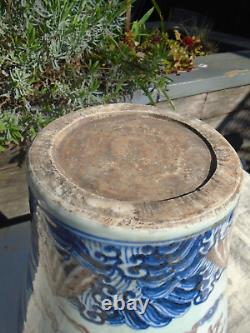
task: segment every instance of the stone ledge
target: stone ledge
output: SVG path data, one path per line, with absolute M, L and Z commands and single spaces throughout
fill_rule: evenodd
M 181 98 L 189 96 L 211 92 L 248 85 L 250 85 L 250 50 L 246 51 L 242 51 L 234 53 L 222 53 L 214 54 L 197 58 L 196 63 L 196 67 L 190 72 L 181 73 L 180 75 L 170 74 L 169 77 L 173 82 L 169 84 L 168 90 L 168 94 L 171 99 Z M 137 91 L 134 95 L 132 99 L 128 99 L 125 101 L 139 104 L 147 104 L 151 101 L 140 91 Z M 156 101 L 166 101 L 165 96 L 158 96 L 156 92 L 151 93 Z
M 212 117 L 213 118 L 220 116 L 224 117 L 235 110 L 240 107 L 245 100 L 249 99 L 250 91 L 250 85 L 227 89 L 214 92 L 209 92 L 186 97 L 178 98 L 174 100 L 175 112 L 189 118 L 197 118 L 205 121 L 209 121 Z M 167 111 L 174 111 L 166 100 L 157 104 L 158 107 Z

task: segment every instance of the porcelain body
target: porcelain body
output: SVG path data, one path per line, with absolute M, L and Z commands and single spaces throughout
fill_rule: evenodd
M 41 209 L 37 200 L 32 196 L 33 236 L 33 247 L 26 291 L 28 296 L 27 305 L 27 316 L 24 333 L 37 332 L 41 333 L 114 332 L 120 331 L 126 333 L 142 330 L 152 333 L 157 332 L 182 333 L 226 332 L 227 312 L 226 286 L 227 282 L 226 268 L 229 251 L 229 242 L 233 213 L 229 212 L 214 228 L 188 238 L 156 242 L 127 242 L 102 238 L 68 226 Z M 140 315 L 142 308 L 106 311 L 102 306 L 102 300 L 109 299 L 113 305 L 116 295 L 128 302 L 132 299 L 142 300 L 143 304 L 149 300 L 145 313 Z
M 32 219 L 32 246 L 26 286 L 24 292 L 20 314 L 20 333 L 124 333 L 140 331 L 150 333 L 227 333 L 227 264 L 229 256 L 230 237 L 234 213 L 239 197 L 242 172 L 237 155 L 219 134 L 198 121 L 184 120 L 172 114 L 167 116 L 154 108 L 119 104 L 92 108 L 62 118 L 49 125 L 38 137 L 31 148 L 28 161 L 28 178 Z M 110 165 L 125 166 L 133 173 L 139 175 L 137 180 L 143 200 L 127 200 L 128 193 L 135 198 L 136 194 L 129 188 L 134 185 L 130 178 L 120 173 L 121 181 L 125 193 L 118 193 L 119 199 L 102 196 L 99 191 L 114 195 L 119 191 L 119 176 L 110 188 L 107 181 L 101 181 L 93 171 L 98 160 L 93 152 L 93 140 L 80 149 L 89 149 L 83 157 L 71 156 L 83 144 L 79 138 L 75 144 L 70 125 L 80 137 L 83 124 L 91 119 L 92 132 L 99 134 L 98 126 L 103 117 L 106 123 L 103 140 L 112 135 L 116 135 L 111 151 L 103 146 L 98 151 L 105 161 L 102 172 L 103 177 L 113 170 Z M 174 127 L 172 141 L 182 126 L 184 138 L 179 139 L 179 149 L 174 156 L 183 162 L 179 165 L 172 164 L 161 174 L 165 162 L 169 160 L 169 154 L 160 166 L 150 158 L 154 147 L 137 138 L 137 131 L 144 125 L 142 132 L 146 138 L 151 138 L 152 132 L 164 154 L 165 144 L 159 136 L 159 131 L 164 131 L 168 120 L 167 134 Z M 172 182 L 174 178 L 178 194 L 163 200 L 164 186 L 154 186 L 155 193 L 143 193 L 144 187 L 150 189 L 150 180 L 147 173 L 143 175 L 141 164 L 149 174 L 155 168 L 159 174 L 153 181 Z M 89 170 L 93 184 L 82 180 L 87 174 L 87 165 L 82 171 L 78 164 L 85 163 L 84 156 L 90 156 L 95 161 Z M 202 161 L 198 153 L 207 157 L 200 174 L 191 176 L 193 170 L 199 171 L 193 160 Z M 186 136 L 192 138 L 194 146 L 183 150 Z M 186 183 L 187 192 L 181 194 L 182 188 L 179 178 Z M 137 168 L 127 160 L 128 155 L 135 159 Z M 88 192 L 96 183 L 93 193 Z M 184 163 L 191 156 L 193 161 Z M 108 136 L 104 135 L 113 126 Z M 127 140 L 125 133 L 131 133 Z M 139 145 L 138 149 L 133 148 L 135 144 Z M 200 186 L 196 186 L 205 177 Z M 175 191 L 169 190 L 169 196 Z

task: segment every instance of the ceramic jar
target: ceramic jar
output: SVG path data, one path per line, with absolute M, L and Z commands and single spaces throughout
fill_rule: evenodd
M 183 119 L 174 113 L 164 112 L 154 107 L 128 104 L 115 104 L 88 108 L 67 115 L 49 124 L 36 138 L 30 149 L 27 163 L 32 219 L 32 248 L 20 324 L 20 333 L 130 333 L 142 330 L 148 333 L 225 333 L 227 326 L 227 264 L 232 220 L 239 196 L 242 172 L 238 157 L 226 140 L 217 132 L 198 120 Z

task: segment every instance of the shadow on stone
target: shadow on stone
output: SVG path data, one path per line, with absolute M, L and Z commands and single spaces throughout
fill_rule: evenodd
M 250 170 L 250 92 L 233 111 L 229 114 L 226 117 L 219 125 L 217 129 L 227 140 L 234 148 L 237 152 L 243 163 L 244 168 L 249 172 Z
M 17 224 L 29 221 L 31 218 L 30 214 L 27 214 L 19 216 L 12 218 L 7 218 L 0 210 L 0 229 L 7 227 L 10 227 Z

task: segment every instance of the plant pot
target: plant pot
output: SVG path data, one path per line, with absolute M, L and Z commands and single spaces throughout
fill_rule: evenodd
M 116 332 L 131 333 L 143 329 L 150 333 L 191 333 L 226 332 L 227 322 L 227 263 L 229 252 L 230 233 L 234 210 L 239 199 L 242 171 L 238 157 L 226 140 L 217 132 L 198 120 L 187 120 L 172 113 L 163 112 L 153 107 L 128 104 L 116 104 L 90 108 L 67 115 L 51 123 L 38 135 L 30 149 L 28 159 L 28 177 L 32 218 L 33 242 L 20 322 L 20 332 L 53 333 L 58 332 L 111 333 Z

